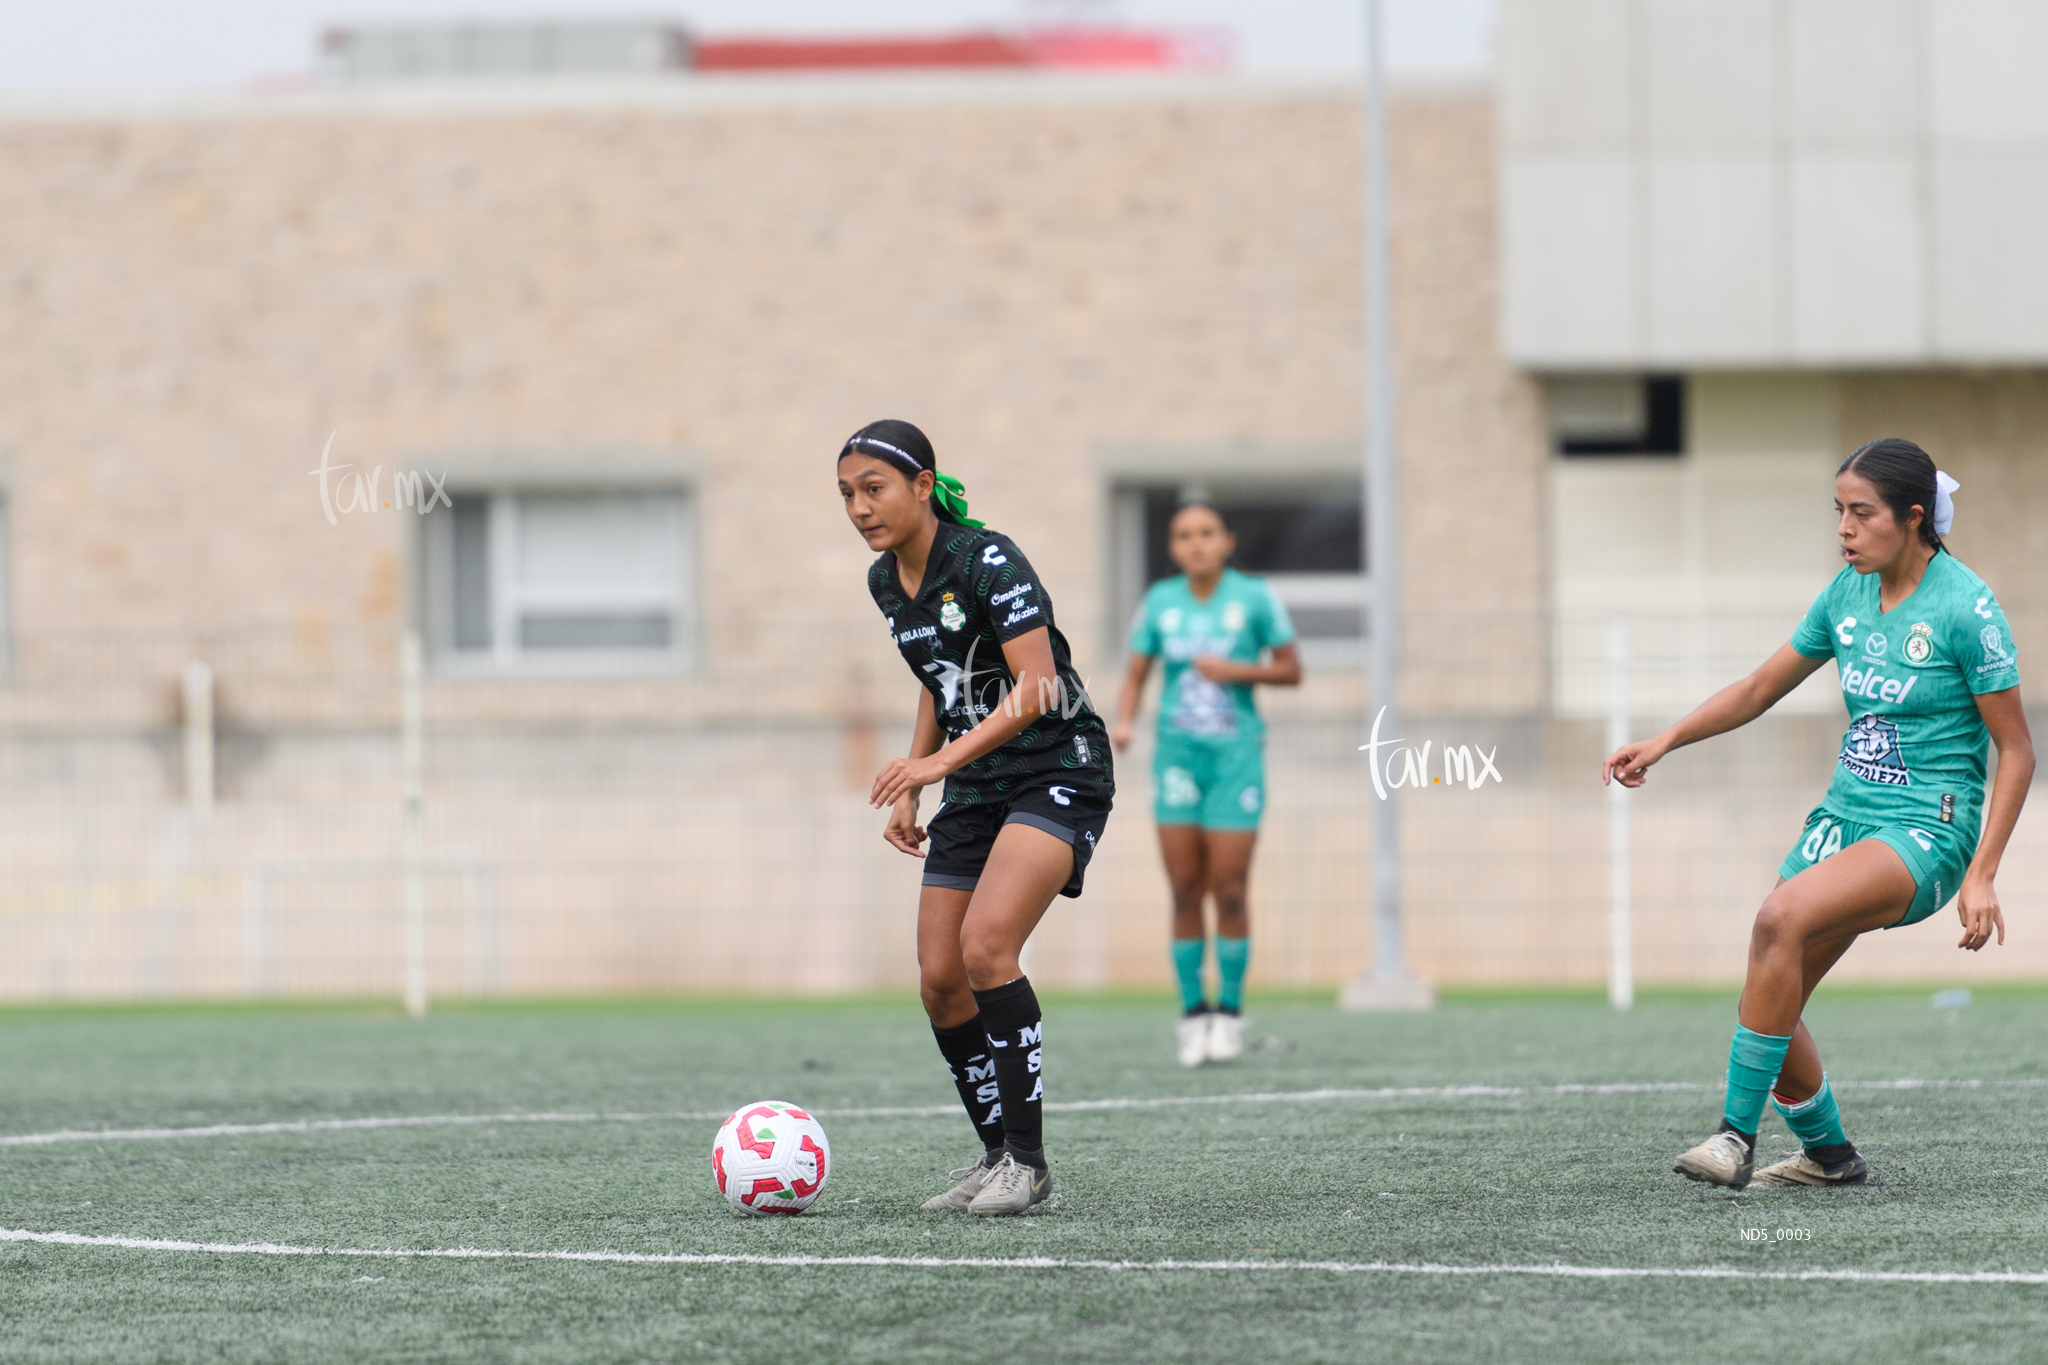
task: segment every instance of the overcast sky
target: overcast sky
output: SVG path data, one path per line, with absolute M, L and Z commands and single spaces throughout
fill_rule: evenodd
M 1354 67 L 1361 45 L 1363 0 L 172 0 L 0 0 L 0 95 L 218 91 L 310 69 L 316 33 L 330 24 L 361 20 L 652 14 L 674 17 L 705 33 L 937 31 L 1055 21 L 1074 15 L 1137 25 L 1191 25 L 1232 30 L 1240 69 L 1253 72 L 1310 72 Z M 1391 64 L 1410 73 L 1482 71 L 1489 61 L 1495 0 L 1386 0 Z

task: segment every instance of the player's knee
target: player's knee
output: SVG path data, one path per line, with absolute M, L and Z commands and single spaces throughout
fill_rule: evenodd
M 1014 978 L 1016 953 L 1013 946 L 993 935 L 969 932 L 962 935 L 962 954 L 969 985 L 976 989 L 988 989 Z
M 1752 948 L 1766 949 L 1797 942 L 1801 937 L 1799 912 L 1793 899 L 1780 888 L 1767 896 L 1758 912 L 1753 925 Z
M 1237 917 L 1244 913 L 1248 893 L 1246 879 L 1240 875 L 1217 880 L 1211 885 L 1210 892 L 1215 901 L 1219 915 Z
M 958 967 L 937 970 L 920 964 L 920 997 L 927 1015 L 934 1020 L 950 1018 L 963 1012 L 963 1008 L 972 1006 L 972 996 L 966 972 Z

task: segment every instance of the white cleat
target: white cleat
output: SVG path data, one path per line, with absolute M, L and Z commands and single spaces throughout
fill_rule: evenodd
M 1753 1153 L 1740 1137 L 1729 1131 L 1723 1130 L 1715 1133 L 1699 1145 L 1680 1155 L 1675 1161 L 1674 1171 L 1691 1179 L 1735 1189 L 1745 1188 L 1751 1183 L 1753 1168 Z
M 1238 1014 L 1219 1011 L 1209 1014 L 1206 1044 L 1206 1058 L 1211 1063 L 1227 1063 L 1236 1060 L 1244 1051 L 1244 1022 Z
M 1754 1183 L 1767 1186 L 1845 1186 L 1865 1183 L 1868 1178 L 1868 1167 L 1863 1157 L 1852 1149 L 1847 1157 L 1830 1166 L 1821 1164 L 1804 1151 L 1755 1173 Z
M 1193 1069 L 1209 1059 L 1209 1021 L 1213 1016 L 1204 1010 L 1184 1016 L 1177 1024 L 1178 1061 L 1182 1067 Z
M 1050 1173 L 1018 1162 L 1007 1151 L 991 1171 L 983 1188 L 967 1208 L 972 1215 L 998 1216 L 1019 1214 L 1047 1197 L 1051 1190 Z
M 977 1162 L 966 1168 L 957 1169 L 949 1173 L 949 1177 L 957 1182 L 952 1188 L 924 1202 L 921 1206 L 922 1211 L 965 1211 L 984 1188 L 997 1159 L 993 1153 L 985 1153 Z

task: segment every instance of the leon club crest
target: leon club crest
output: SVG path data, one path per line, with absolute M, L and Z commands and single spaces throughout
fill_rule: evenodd
M 1904 656 L 1908 662 L 1916 665 L 1926 663 L 1932 655 L 1932 628 L 1927 622 L 1920 622 L 1913 625 L 1903 648 Z

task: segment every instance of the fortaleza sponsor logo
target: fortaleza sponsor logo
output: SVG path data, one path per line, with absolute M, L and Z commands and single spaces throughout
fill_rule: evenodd
M 431 472 L 394 470 L 389 497 L 379 498 L 382 466 L 375 466 L 367 478 L 360 472 L 342 477 L 339 471 L 355 468 L 350 464 L 330 465 L 330 456 L 337 432 L 331 434 L 321 454 L 319 467 L 307 474 L 318 478 L 321 507 L 330 525 L 338 525 L 338 514 L 414 508 L 423 516 L 439 504 L 452 508 L 452 501 L 445 489 L 446 470 L 437 480 Z M 330 473 L 336 476 L 330 491 Z
M 1478 746 L 1444 744 L 1437 759 L 1442 773 L 1432 773 L 1431 751 L 1435 741 L 1425 741 L 1418 749 L 1399 738 L 1382 739 L 1380 732 L 1386 709 L 1382 707 L 1374 720 L 1369 742 L 1358 749 L 1367 753 L 1374 789 L 1379 799 L 1387 800 L 1389 790 L 1407 786 L 1427 789 L 1433 786 L 1452 787 L 1462 782 L 1468 790 L 1477 790 L 1490 778 L 1497 783 L 1505 781 L 1493 762 L 1499 746 L 1490 751 Z

